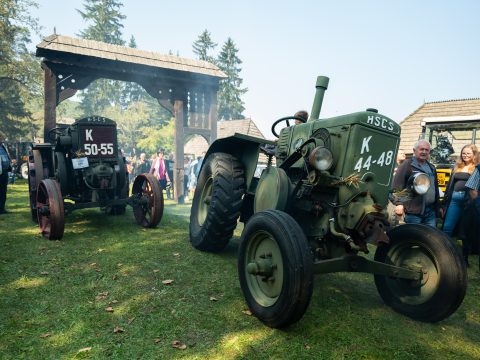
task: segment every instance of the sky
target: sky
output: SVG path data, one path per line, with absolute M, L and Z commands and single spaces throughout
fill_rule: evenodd
M 165 1 L 157 0 L 119 0 L 123 2 L 121 11 L 125 16 L 123 32 L 126 42 L 134 35 L 139 49 L 166 54 L 170 51 L 183 57 L 195 58 L 191 45 L 206 28 L 211 34 L 212 38 L 218 45 L 212 55 L 216 55 L 229 37 L 235 42 L 242 63 L 240 75 L 248 91 L 242 98 L 245 107 L 244 116 L 253 120 L 267 138 L 272 138 L 270 127 L 276 119 L 293 114 L 299 109 L 312 110 L 316 77 L 321 74 L 330 78 L 320 117 L 325 118 L 375 108 L 382 114 L 400 122 L 426 102 L 480 97 L 480 0 L 425 0 L 421 1 L 357 0 L 300 0 L 294 1 L 272 0 L 202 0 Z M 76 9 L 83 10 L 84 0 L 37 0 L 38 8 L 31 8 L 31 14 L 39 19 L 43 37 L 55 33 L 75 37 L 87 26 Z M 32 44 L 37 45 L 42 38 L 34 36 Z

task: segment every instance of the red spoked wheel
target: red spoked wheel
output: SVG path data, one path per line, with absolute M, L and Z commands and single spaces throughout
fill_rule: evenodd
M 39 227 L 43 237 L 50 240 L 58 240 L 63 237 L 64 229 L 64 205 L 60 187 L 57 181 L 50 179 L 45 179 L 40 182 L 37 191 L 36 207 Z
M 143 227 L 150 228 L 157 226 L 161 219 L 163 214 L 164 204 L 163 193 L 158 181 L 152 174 L 140 174 L 135 179 L 132 188 L 132 195 L 134 199 L 133 204 L 133 212 L 137 223 Z
M 40 182 L 44 177 L 43 164 L 43 160 L 40 150 L 32 150 L 32 154 L 30 157 L 28 164 L 28 178 L 29 196 L 32 219 L 36 223 L 38 220 L 37 210 L 36 207 L 37 189 Z

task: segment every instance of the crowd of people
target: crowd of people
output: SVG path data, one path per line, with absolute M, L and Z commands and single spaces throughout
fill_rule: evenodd
M 452 238 L 456 237 L 462 241 L 462 250 L 465 261 L 468 267 L 468 257 L 472 250 L 472 245 L 478 246 L 480 234 L 480 227 L 478 223 L 480 216 L 480 199 L 478 195 L 480 184 L 480 154 L 475 144 L 468 144 L 462 147 L 459 158 L 456 163 L 449 180 L 447 189 L 443 195 L 443 201 L 440 203 L 440 190 L 438 186 L 436 167 L 429 161 L 431 145 L 427 140 L 422 139 L 415 143 L 412 157 L 405 159 L 405 153 L 399 151 L 392 187 L 395 193 L 411 187 L 413 176 L 420 173 L 427 175 L 432 185 L 424 194 L 412 193 L 406 197 L 392 195 L 391 200 L 394 206 L 394 212 L 399 217 L 403 217 L 405 223 L 423 224 L 428 226 L 437 227 L 437 219 L 443 219 L 442 230 Z
M 153 174 L 159 182 L 162 189 L 166 191 L 166 195 L 167 199 L 174 199 L 174 189 L 173 185 L 175 165 L 174 154 L 171 153 L 167 156 L 164 149 L 160 149 L 148 159 L 145 153 L 141 153 L 139 157 L 131 156 L 126 156 L 126 163 L 129 176 L 129 181 L 132 182 L 135 177 L 140 174 L 147 173 Z M 198 175 L 204 159 L 205 151 L 201 156 L 193 157 L 189 156 L 185 156 L 184 161 L 184 200 L 189 202 L 189 195 L 195 191 Z

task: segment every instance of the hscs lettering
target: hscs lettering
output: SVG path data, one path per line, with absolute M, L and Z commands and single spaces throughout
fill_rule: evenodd
M 391 131 L 393 131 L 393 122 L 385 118 L 378 116 L 369 115 L 367 119 L 367 123 Z

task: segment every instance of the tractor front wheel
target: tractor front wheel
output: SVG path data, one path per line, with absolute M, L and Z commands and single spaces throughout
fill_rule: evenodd
M 190 241 L 195 248 L 204 251 L 217 252 L 224 249 L 232 236 L 239 217 L 245 190 L 245 178 L 243 165 L 232 155 L 225 153 L 212 153 L 206 160 L 199 175 L 192 204 L 190 220 Z
M 28 163 L 28 179 L 29 197 L 30 207 L 32 219 L 34 222 L 38 222 L 38 217 L 36 205 L 37 199 L 37 190 L 41 181 L 44 179 L 43 159 L 40 150 L 32 150 Z
M 313 288 L 313 255 L 302 230 L 296 221 L 288 214 L 278 210 L 267 210 L 255 214 L 250 218 L 243 231 L 239 248 L 238 263 L 238 268 L 240 283 L 246 301 L 253 314 L 268 326 L 275 328 L 282 328 L 297 322 L 304 314 L 311 299 Z
M 64 207 L 63 200 L 59 184 L 55 180 L 49 179 L 43 179 L 39 185 L 36 194 L 36 208 L 38 219 L 38 224 L 43 237 L 50 240 L 58 240 L 62 238 L 64 233 L 64 225 L 65 221 L 64 216 Z
M 390 240 L 389 244 L 381 245 L 376 249 L 375 260 L 384 263 L 407 268 L 422 272 L 422 280 L 416 281 L 393 278 L 381 275 L 374 275 L 376 287 L 384 302 L 398 312 L 419 321 L 432 322 L 437 322 L 449 316 L 460 306 L 466 293 L 467 279 L 465 266 L 458 252 L 446 234 L 436 229 L 424 225 L 412 224 L 407 224 L 396 227 L 387 233 Z
M 161 219 L 163 214 L 164 204 L 163 194 L 158 181 L 152 174 L 140 174 L 135 179 L 132 188 L 132 195 L 134 198 L 133 210 L 134 216 L 138 224 L 146 228 L 151 228 L 157 226 Z

